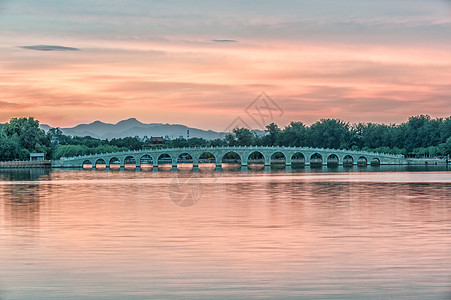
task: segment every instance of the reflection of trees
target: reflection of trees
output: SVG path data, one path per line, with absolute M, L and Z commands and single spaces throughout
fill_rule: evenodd
M 4 207 L 4 215 L 5 223 L 15 230 L 30 231 L 28 232 L 33 233 L 35 229 L 39 227 L 40 201 L 40 190 L 52 187 L 38 184 L 31 181 L 44 180 L 49 180 L 51 169 L 46 169 L 36 168 L 34 169 L 20 169 L 0 170 L 0 180 L 4 180 L 6 184 L 0 186 L 0 198 Z
M 28 231 L 32 232 L 39 227 L 40 199 L 39 191 L 40 189 L 40 184 L 8 184 L 0 187 L 0 194 L 3 201 L 5 216 L 5 223 L 10 225 L 14 229 Z
M 31 168 L 27 169 L 6 169 L 0 170 L 0 180 L 13 181 L 30 181 L 46 179 L 50 176 L 51 169 L 45 168 Z
M 49 179 L 51 170 L 47 169 L 36 168 L 34 169 L 22 169 L 0 170 L 0 180 L 4 180 L 6 184 L 0 186 L 0 198 L 4 207 L 4 217 L 5 223 L 13 229 L 27 232 L 31 234 L 39 227 L 40 203 L 41 191 L 52 187 L 49 185 L 42 185 L 38 183 L 33 183 L 33 181 Z

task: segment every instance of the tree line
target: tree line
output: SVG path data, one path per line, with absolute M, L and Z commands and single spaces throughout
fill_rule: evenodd
M 451 117 L 433 119 L 427 115 L 411 116 L 407 122 L 391 125 L 371 123 L 364 123 L 352 124 L 336 119 L 322 119 L 309 126 L 301 122 L 292 122 L 283 129 L 273 123 L 266 126 L 266 134 L 260 136 L 245 128 L 234 129 L 234 134 L 227 135 L 225 139 L 228 145 L 247 146 L 253 145 L 272 146 L 297 146 L 371 151 L 394 154 L 402 154 L 406 156 L 445 156 L 451 154 Z
M 62 131 L 58 128 L 51 128 L 47 133 L 43 130 L 39 128 L 39 122 L 32 117 L 26 118 L 12 118 L 9 123 L 0 124 L 0 161 L 29 160 L 30 153 L 37 152 L 44 153 L 47 159 L 58 159 L 62 157 L 70 157 L 80 155 L 84 155 L 131 150 L 138 150 L 143 148 L 143 144 L 135 138 L 130 137 L 107 140 L 102 140 L 88 136 L 82 137 L 64 135 Z
M 406 156 L 444 156 L 451 155 L 451 117 L 433 119 L 427 115 L 411 116 L 407 122 L 391 125 L 371 123 L 363 123 L 353 124 L 337 119 L 322 119 L 309 126 L 301 122 L 292 122 L 283 128 L 274 123 L 268 124 L 263 134 L 244 128 L 237 128 L 220 139 L 208 140 L 201 138 L 192 138 L 188 139 L 180 138 L 168 141 L 160 147 L 172 148 L 176 147 L 225 146 L 293 146 L 360 150 L 396 154 L 402 154 Z M 60 128 L 51 128 L 47 133 L 38 127 L 40 122 L 29 116 L 29 118 L 13 118 L 8 123 L 0 124 L 0 161 L 23 160 L 28 160 L 31 152 L 44 152 L 47 159 L 57 159 L 64 157 L 131 150 L 140 150 L 151 146 L 133 137 L 106 139 L 99 139 L 87 136 L 83 137 L 64 135 Z

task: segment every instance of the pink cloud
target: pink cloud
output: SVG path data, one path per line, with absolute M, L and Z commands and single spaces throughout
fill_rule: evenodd
M 132 43 L 121 49 L 122 44 L 115 50 L 89 47 L 77 53 L 53 53 L 49 55 L 18 49 L 3 51 L 7 59 L 0 63 L 0 107 L 4 108 L 0 116 L 4 122 L 11 117 L 26 112 L 45 122 L 60 126 L 67 126 L 99 119 L 112 122 L 129 117 L 138 117 L 145 122 L 168 122 L 221 130 L 243 112 L 245 108 L 260 92 L 265 91 L 276 100 L 286 113 L 279 121 L 283 125 L 294 119 L 309 123 L 324 117 L 335 117 L 353 121 L 365 120 L 385 122 L 402 122 L 410 115 L 426 113 L 436 116 L 448 115 L 451 104 L 448 97 L 450 90 L 448 83 L 451 76 L 451 57 L 449 49 L 436 49 L 425 46 L 414 48 L 359 46 L 337 46 L 291 42 L 268 44 L 252 41 L 241 42 L 226 48 L 215 45 L 176 43 Z M 89 46 L 89 41 L 80 41 L 81 45 Z

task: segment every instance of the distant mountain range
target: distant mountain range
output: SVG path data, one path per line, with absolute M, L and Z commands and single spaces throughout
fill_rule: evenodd
M 99 120 L 89 124 L 81 124 L 71 128 L 60 128 L 64 134 L 72 136 L 89 136 L 101 139 L 107 139 L 138 136 L 142 139 L 145 135 L 149 138 L 152 136 L 160 136 L 165 137 L 167 136 L 172 139 L 178 138 L 181 136 L 185 138 L 187 137 L 187 130 L 189 130 L 190 138 L 194 137 L 207 139 L 209 140 L 223 137 L 224 133 L 217 132 L 210 130 L 209 131 L 189 127 L 184 125 L 172 124 L 154 123 L 146 124 L 139 121 L 135 118 L 129 118 L 131 119 L 123 120 L 115 124 L 104 123 Z M 48 131 L 51 127 L 43 123 L 40 127 L 46 131 Z

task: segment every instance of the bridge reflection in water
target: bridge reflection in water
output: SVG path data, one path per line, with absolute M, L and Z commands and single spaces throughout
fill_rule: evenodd
M 254 146 L 250 147 L 204 147 L 182 148 L 163 148 L 111 153 L 106 153 L 66 158 L 62 158 L 53 162 L 53 167 L 60 168 L 109 168 L 113 169 L 142 168 L 175 168 L 179 166 L 188 164 L 197 167 L 201 164 L 213 164 L 217 167 L 222 167 L 223 164 L 233 164 L 244 166 L 259 164 L 266 166 L 276 165 L 287 166 L 300 165 L 309 166 L 340 165 L 349 166 L 358 165 L 362 166 L 371 165 L 402 165 L 407 163 L 402 155 L 395 155 L 362 151 L 356 151 L 337 149 L 332 149 L 297 147 L 265 147 Z

